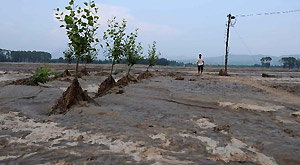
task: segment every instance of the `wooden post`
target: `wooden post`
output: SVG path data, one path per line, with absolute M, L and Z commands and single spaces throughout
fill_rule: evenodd
M 227 17 L 228 17 L 227 28 L 227 34 L 226 43 L 226 47 L 225 62 L 225 74 L 227 74 L 227 68 L 228 60 L 228 56 L 229 50 L 228 49 L 229 41 L 229 37 L 230 27 L 232 16 L 230 13 Z

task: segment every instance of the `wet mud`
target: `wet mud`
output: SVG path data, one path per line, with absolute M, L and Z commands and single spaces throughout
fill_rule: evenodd
M 58 79 L 47 83 L 42 86 L 8 85 L 10 81 L 5 77 L 0 90 L 0 164 L 132 164 L 260 164 L 264 165 L 281 164 L 300 164 L 300 134 L 299 95 L 292 92 L 271 87 L 275 84 L 290 83 L 300 83 L 298 78 L 288 78 L 283 75 L 298 77 L 300 73 L 296 72 L 280 73 L 276 72 L 267 74 L 282 74 L 280 78 L 264 78 L 260 76 L 265 70 L 253 70 L 249 68 L 231 69 L 229 77 L 218 76 L 218 68 L 207 68 L 202 76 L 197 76 L 197 68 L 163 67 L 154 67 L 152 71 L 156 76 L 129 85 L 95 99 L 96 104 L 88 103 L 72 106 L 67 113 L 48 116 L 51 108 L 72 83 Z M 109 72 L 109 65 L 100 65 L 102 70 L 98 70 L 99 66 L 88 65 L 90 71 L 89 76 L 77 80 L 84 91 L 91 97 L 98 93 L 99 85 L 108 77 L 97 73 Z M 6 66 L 6 70 L 19 70 L 20 74 L 24 74 L 21 70 L 31 69 L 32 65 L 28 66 L 19 64 Z M 144 70 L 146 66 L 136 66 L 133 71 L 135 77 Z M 51 65 L 52 69 L 62 72 L 67 68 L 62 65 Z M 119 74 L 112 78 L 119 81 L 124 75 Z M 174 79 L 179 75 L 184 79 L 180 81 Z M 5 76 L 1 73 L 0 78 Z

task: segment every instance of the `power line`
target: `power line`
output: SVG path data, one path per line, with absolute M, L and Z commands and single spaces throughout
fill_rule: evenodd
M 300 9 L 298 9 L 296 10 L 283 11 L 279 12 L 269 12 L 263 13 L 251 14 L 237 15 L 235 16 L 238 17 L 245 17 L 260 16 L 264 16 L 273 15 L 286 14 L 291 13 L 300 12 Z
M 241 41 L 241 42 L 248 51 L 250 54 L 248 55 L 253 55 L 253 53 L 250 48 L 249 48 L 244 40 L 241 36 L 240 34 L 234 26 L 233 27 L 233 28 L 236 33 L 238 37 Z M 252 61 L 255 63 L 256 63 L 255 58 L 254 60 L 253 56 L 250 57 L 252 57 Z
M 252 52 L 247 45 L 239 33 L 235 27 L 232 28 L 235 30 L 235 31 L 238 37 L 241 41 L 242 45 L 243 44 L 250 54 L 252 54 Z

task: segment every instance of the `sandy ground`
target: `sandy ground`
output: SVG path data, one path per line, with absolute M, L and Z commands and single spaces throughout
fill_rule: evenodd
M 0 63 L 0 164 L 260 164 L 264 165 L 287 164 L 291 165 L 300 163 L 300 72 L 296 70 L 249 68 L 230 68 L 231 76 L 227 77 L 216 76 L 219 68 L 206 67 L 204 75 L 198 77 L 194 68 L 182 67 L 155 67 L 150 70 L 155 76 L 123 88 L 124 93 L 120 94 L 112 93 L 94 100 L 101 106 L 86 103 L 74 107 L 66 115 L 47 115 L 51 108 L 70 84 L 64 77 L 39 86 L 9 85 L 14 80 L 30 77 L 40 64 L 22 64 Z M 109 65 L 88 65 L 89 76 L 85 76 L 79 79 L 81 86 L 93 97 L 97 91 L 99 85 L 107 76 L 94 76 L 98 73 L 109 72 Z M 65 69 L 75 67 L 59 64 L 52 64 L 50 70 L 61 73 Z M 145 66 L 135 66 L 132 73 L 136 77 L 141 72 L 145 70 Z M 265 78 L 261 77 L 262 72 L 278 76 L 280 78 Z M 120 79 L 126 72 L 114 75 L 115 79 Z M 174 80 L 180 75 L 185 80 Z M 126 68 L 125 66 L 119 65 L 115 69 Z

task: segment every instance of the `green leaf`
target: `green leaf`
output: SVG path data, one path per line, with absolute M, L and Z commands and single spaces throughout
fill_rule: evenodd
M 69 3 L 69 5 L 73 5 L 74 4 L 74 0 L 71 0 Z
M 88 6 L 88 3 L 86 2 L 83 3 L 87 6 Z
M 59 11 L 59 8 L 55 9 L 58 11 Z
M 70 16 L 73 17 L 75 16 L 75 12 L 73 11 L 72 10 Z
M 88 18 L 89 21 L 92 21 L 93 19 L 92 15 L 91 17 L 90 15 Z
M 64 27 L 64 25 L 59 26 L 62 27 Z
M 93 21 L 88 21 L 88 23 L 91 27 L 92 26 L 94 25 Z
M 70 6 L 65 7 L 66 10 L 72 10 L 72 7 Z
M 91 8 L 93 8 L 97 5 L 93 4 L 92 3 Z
M 66 24 L 73 24 L 73 21 L 72 17 L 71 17 L 67 15 L 66 14 L 64 21 L 65 19 Z

